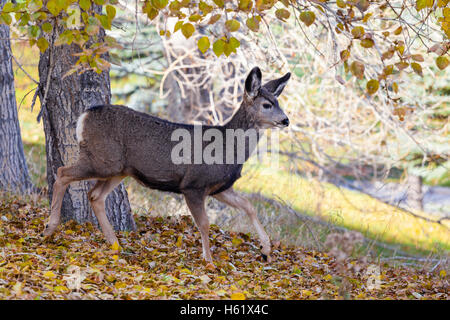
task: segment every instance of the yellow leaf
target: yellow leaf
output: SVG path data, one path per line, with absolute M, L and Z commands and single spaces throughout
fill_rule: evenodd
M 365 23 L 367 22 L 369 18 L 373 15 L 372 13 L 368 13 L 364 15 L 364 17 L 362 21 Z
M 232 242 L 233 246 L 237 247 L 242 244 L 243 240 L 237 237 L 234 237 L 232 240 Z
M 232 20 L 228 20 L 225 22 L 225 26 L 229 32 L 234 32 L 238 30 L 239 30 L 240 26 L 240 22 L 234 19 L 230 19 Z
M 46 51 L 49 45 L 48 41 L 44 38 L 42 37 L 37 40 L 37 45 L 39 49 L 42 53 Z
M 244 294 L 240 292 L 236 292 L 232 294 L 231 295 L 231 299 L 234 300 L 245 300 L 246 298 Z
M 275 14 L 278 19 L 284 21 L 290 17 L 290 12 L 288 10 L 284 9 L 279 9 L 277 10 L 276 10 Z
M 412 65 L 411 66 L 414 71 L 414 73 L 415 71 L 418 75 L 423 76 L 422 68 L 420 64 L 414 62 L 410 64 Z
M 391 65 L 387 65 L 383 70 L 383 72 L 386 76 L 392 74 L 393 72 L 394 67 L 391 63 Z
M 365 31 L 363 27 L 359 26 L 356 27 L 351 30 L 351 32 L 354 38 L 361 38 L 365 33 Z
M 195 22 L 199 21 L 202 17 L 202 16 L 198 14 L 194 14 L 189 17 L 189 21 Z
M 87 10 L 89 9 L 91 5 L 91 1 L 89 0 L 80 0 L 79 3 L 80 8 L 86 11 Z
M 362 39 L 360 43 L 362 47 L 366 48 L 370 48 L 374 46 L 374 44 L 375 44 L 373 40 L 369 38 L 365 39 Z
M 379 82 L 377 80 L 373 79 L 372 79 L 368 81 L 366 87 L 367 90 L 370 95 L 374 94 L 378 89 L 379 87 Z
M 403 55 L 405 48 L 405 46 L 404 45 L 400 45 L 396 47 L 396 50 L 402 55 Z
M 326 281 L 328 281 L 332 279 L 332 278 L 333 277 L 329 274 L 323 277 Z
M 349 56 L 350 58 L 350 52 L 348 50 L 344 50 L 340 52 L 340 56 L 342 61 L 344 61 L 348 60 Z
M 399 35 L 402 31 L 403 30 L 402 26 L 400 26 L 396 29 L 395 29 L 393 33 L 396 35 Z
M 179 235 L 176 242 L 176 246 L 179 248 L 181 248 L 182 244 L 182 242 L 183 236 L 181 235 Z M 209 39 L 208 42 L 208 47 L 205 49 L 209 48 Z M 201 51 L 204 53 L 204 52 L 202 49 Z M 199 47 L 200 49 L 200 45 L 199 43 Z M 206 39 L 208 39 L 207 37 Z
M 346 7 L 346 3 L 342 0 L 337 0 L 336 2 L 337 6 L 341 8 L 345 8 Z
M 111 249 L 115 251 L 119 251 L 120 247 L 119 243 L 117 241 L 113 243 L 111 247 Z
M 308 290 L 302 290 L 302 295 L 307 296 L 308 296 L 312 295 L 312 291 Z
M 221 8 L 224 7 L 224 1 L 222 0 L 213 0 L 213 1 L 217 6 Z
M 44 273 L 43 276 L 50 279 L 56 278 L 56 276 L 52 271 L 48 271 Z
M 65 292 L 70 290 L 65 286 L 56 286 L 52 289 L 56 292 Z
M 181 272 L 189 274 L 192 274 L 192 272 L 188 269 L 185 268 L 181 270 Z
M 185 23 L 187 24 L 183 24 L 183 26 L 181 28 L 182 34 L 187 38 L 191 37 L 192 35 L 195 31 L 195 27 L 190 23 Z
M 248 11 L 252 8 L 253 2 L 249 0 L 240 0 L 239 3 L 239 9 L 243 11 Z
M 441 270 L 439 274 L 442 278 L 446 277 L 446 275 L 447 275 L 445 270 Z
M 308 26 L 309 26 L 314 23 L 315 19 L 315 15 L 314 12 L 310 11 L 305 11 L 300 14 L 300 20 Z
M 442 56 L 441 56 L 436 59 L 436 64 L 440 70 L 442 70 L 446 68 L 450 63 L 448 59 L 446 57 Z
M 257 32 L 259 29 L 259 25 L 261 18 L 259 16 L 255 16 L 246 20 L 246 24 L 249 29 L 255 32 Z
M 224 52 L 225 42 L 224 40 L 220 39 L 219 39 L 215 41 L 213 45 L 213 50 L 217 57 L 218 57 Z
M 178 31 L 183 25 L 183 21 L 179 21 L 175 24 L 174 28 L 174 32 Z
M 393 91 L 396 93 L 398 93 L 398 84 L 395 82 L 393 82 L 392 87 Z
M 118 281 L 120 282 L 116 282 L 115 285 L 115 287 L 118 289 L 125 288 L 127 286 L 126 283 L 122 282 Z

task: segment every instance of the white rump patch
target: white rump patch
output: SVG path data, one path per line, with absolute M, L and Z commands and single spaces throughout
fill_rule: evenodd
M 85 112 L 78 118 L 76 128 L 76 134 L 77 142 L 80 143 L 83 139 L 82 135 L 84 126 L 84 122 L 85 118 L 87 115 L 87 113 Z

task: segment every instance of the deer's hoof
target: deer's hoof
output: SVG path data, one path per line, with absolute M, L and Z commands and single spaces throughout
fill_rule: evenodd
M 270 255 L 262 254 L 262 258 L 265 262 L 269 263 L 272 262 L 272 259 Z
M 270 256 L 271 250 L 271 249 L 270 245 L 265 245 L 267 246 L 261 246 L 261 253 L 264 259 L 265 259 L 264 256 Z
M 49 236 L 53 234 L 56 228 L 52 228 L 47 224 L 45 227 L 44 231 L 41 234 L 42 237 L 45 237 Z

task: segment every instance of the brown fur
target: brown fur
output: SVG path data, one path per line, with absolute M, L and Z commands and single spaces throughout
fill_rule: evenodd
M 256 217 L 256 211 L 247 200 L 232 190 L 232 185 L 240 176 L 242 164 L 174 164 L 171 160 L 171 151 L 178 141 L 171 141 L 172 132 L 179 128 L 183 128 L 194 134 L 194 125 L 174 123 L 121 106 L 104 105 L 94 107 L 86 111 L 82 119 L 83 123 L 78 123 L 80 152 L 79 158 L 75 165 L 58 169 L 57 177 L 54 187 L 50 220 L 43 234 L 48 235 L 53 233 L 60 221 L 60 212 L 63 195 L 70 182 L 82 180 L 96 179 L 97 183 L 89 193 L 89 199 L 108 243 L 118 242 L 114 232 L 106 217 L 104 202 L 107 196 L 120 182 L 125 176 L 130 176 L 149 188 L 180 193 L 184 195 L 188 206 L 201 233 L 204 259 L 212 261 L 208 240 L 209 224 L 205 208 L 205 199 L 209 194 L 230 205 L 243 210 L 248 214 L 260 237 L 264 256 L 270 256 L 270 240 Z M 228 129 L 264 129 L 277 126 L 286 126 L 289 120 L 279 106 L 277 99 L 289 78 L 290 74 L 261 86 L 261 73 L 258 68 L 254 68 L 249 75 L 245 84 L 246 91 L 241 106 L 229 122 L 222 126 L 202 126 L 202 131 L 213 127 L 224 133 Z M 246 143 L 246 160 L 252 151 Z M 204 147 L 210 142 L 202 142 Z M 269 103 L 271 108 L 265 108 Z

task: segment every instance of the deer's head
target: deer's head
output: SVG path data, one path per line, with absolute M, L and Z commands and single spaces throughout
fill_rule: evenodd
M 289 119 L 280 107 L 277 99 L 281 94 L 291 75 L 292 74 L 288 73 L 282 77 L 274 80 L 272 80 L 263 85 L 261 83 L 262 74 L 259 68 L 255 67 L 250 72 L 245 82 L 244 104 L 246 105 L 247 110 L 252 116 L 258 129 L 266 129 L 276 127 L 282 128 L 289 126 Z

